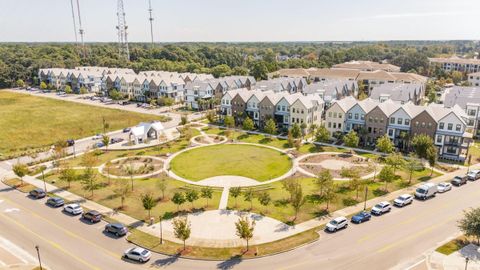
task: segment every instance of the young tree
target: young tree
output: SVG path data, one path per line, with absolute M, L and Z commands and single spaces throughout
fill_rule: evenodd
M 414 153 L 410 153 L 408 158 L 404 165 L 404 167 L 409 173 L 409 179 L 408 184 L 412 184 L 411 183 L 413 172 L 422 168 L 422 164 L 418 159 Z
M 475 237 L 477 240 L 477 244 L 479 244 L 480 246 L 480 208 L 474 208 L 467 211 L 464 211 L 464 217 L 460 220 L 458 222 L 458 226 L 461 231 L 467 236 L 471 237 Z
M 104 134 L 103 136 L 102 134 L 102 142 L 104 145 L 106 149 L 106 152 L 108 152 L 108 147 L 110 143 L 110 137 Z
M 434 143 L 432 138 L 424 134 L 420 134 L 415 136 L 414 136 L 412 140 L 412 145 L 418 157 L 421 158 L 427 159 L 427 150 L 432 147 L 435 147 Z
M 42 90 L 46 90 L 48 86 L 47 85 L 46 83 L 42 81 L 40 84 L 40 89 Z
M 128 176 L 130 176 L 131 186 L 131 190 L 133 193 L 134 187 L 133 176 L 136 172 L 136 171 L 133 165 L 131 164 L 129 165 L 127 165 L 124 169 Z
M 393 172 L 395 175 L 397 168 L 401 167 L 405 164 L 405 160 L 401 154 L 397 152 L 396 152 L 388 155 L 385 160 L 387 164 L 391 166 L 393 168 Z
M 394 150 L 394 145 L 392 141 L 390 139 L 387 134 L 384 135 L 377 139 L 377 141 L 376 145 L 379 151 L 385 153 L 392 153 Z
M 256 224 L 254 220 L 252 221 L 251 222 L 247 215 L 239 218 L 239 220 L 235 223 L 236 231 L 236 235 L 242 239 L 246 241 L 247 246 L 246 247 L 248 252 L 249 248 L 249 241 L 253 236 L 254 229 Z
M 82 86 L 79 91 L 79 94 L 83 95 L 88 93 L 88 92 L 87 88 L 86 88 Z
M 214 111 L 208 111 L 206 115 L 207 119 L 209 122 L 210 123 L 214 123 L 216 119 L 216 115 Z
M 266 207 L 270 204 L 271 200 L 270 194 L 269 193 L 265 191 L 260 193 L 257 198 L 259 202 L 262 206 Z
M 180 192 L 175 192 L 171 200 L 176 206 L 177 204 L 177 212 L 179 211 L 180 207 L 186 200 L 184 194 Z
M 180 123 L 182 126 L 187 124 L 188 122 L 188 120 L 187 115 L 182 115 L 181 117 L 181 121 Z
M 157 188 L 161 191 L 162 195 L 162 200 L 164 200 L 165 196 L 165 192 L 168 186 L 166 179 L 162 178 L 157 182 Z
M 330 136 L 329 132 L 325 126 L 321 125 L 317 130 L 315 136 L 316 141 L 319 142 L 323 142 L 325 143 L 329 141 L 330 137 Z
M 201 188 L 201 197 L 205 199 L 206 199 L 206 207 L 208 207 L 208 200 L 211 199 L 212 199 L 213 195 L 213 189 L 210 187 L 206 186 L 206 187 Z
M 189 202 L 190 202 L 193 210 L 194 207 L 194 201 L 198 200 L 199 196 L 198 192 L 194 189 L 190 189 L 186 191 L 185 195 L 185 199 Z
M 72 94 L 73 92 L 72 88 L 68 85 L 66 85 L 64 90 L 66 94 Z
M 148 220 L 152 219 L 151 218 L 151 211 L 157 204 L 157 202 L 151 193 L 146 193 L 141 195 L 141 201 L 144 208 L 144 209 L 148 211 Z
M 434 146 L 432 146 L 428 148 L 426 153 L 426 157 L 431 168 L 431 171 L 430 176 L 432 176 L 435 164 L 436 164 L 437 158 L 437 148 Z
M 253 188 L 249 188 L 247 189 L 243 192 L 243 196 L 245 201 L 250 202 L 250 211 L 253 207 L 253 203 L 254 193 Z
M 237 199 L 241 194 L 241 187 L 234 187 L 230 188 L 230 195 L 234 198 L 235 202 L 235 209 L 237 206 Z
M 387 188 L 388 183 L 393 181 L 395 176 L 393 169 L 391 166 L 388 165 L 383 167 L 378 175 L 378 177 L 381 181 L 385 182 L 385 191 L 388 192 L 388 186 Z
M 329 204 L 335 200 L 336 200 L 337 196 L 337 195 L 334 184 L 332 183 L 331 185 L 324 190 L 323 199 L 326 203 L 326 208 L 327 212 L 329 208 Z
M 131 194 L 131 190 L 127 181 L 117 181 L 113 190 L 113 192 L 116 196 L 120 197 L 121 202 L 121 206 L 120 209 L 123 209 L 124 207 L 124 203 L 127 197 Z
M 275 135 L 277 129 L 275 121 L 271 118 L 269 119 L 268 119 L 265 125 L 264 129 L 265 133 L 269 134 L 270 135 Z
M 344 142 L 347 147 L 355 148 L 358 147 L 359 143 L 359 138 L 356 132 L 352 130 L 348 134 L 343 137 L 344 138 Z
M 296 122 L 290 129 L 291 134 L 295 140 L 296 139 L 297 139 L 301 137 L 302 135 L 301 128 Z
M 19 177 L 21 181 L 21 186 L 23 186 L 23 177 L 28 173 L 28 169 L 26 165 L 18 163 L 12 167 L 12 169 L 15 175 Z
M 281 182 L 282 184 L 283 189 L 285 189 L 289 194 L 290 195 L 289 202 L 293 200 L 293 194 L 298 186 L 298 180 L 294 178 L 289 178 Z
M 292 192 L 292 198 L 290 202 L 295 211 L 295 215 L 294 219 L 295 221 L 298 215 L 298 212 L 302 206 L 306 203 L 306 199 L 303 193 L 302 187 L 298 182 Z
M 343 167 L 341 170 L 340 175 L 345 178 L 349 178 L 350 180 L 349 184 L 351 189 L 355 190 L 356 192 L 356 200 L 358 200 L 359 193 L 359 189 L 362 185 L 362 181 L 361 183 L 359 171 L 355 168 L 354 167 L 350 168 Z
M 324 190 L 331 186 L 333 183 L 333 176 L 332 176 L 330 171 L 328 170 L 322 170 L 319 174 L 317 179 L 315 179 L 315 183 L 319 188 L 319 196 L 323 196 L 324 194 Z
M 18 79 L 16 82 L 16 86 L 21 88 L 25 87 L 25 83 L 22 79 Z
M 247 131 L 250 131 L 254 129 L 254 124 L 252 120 L 248 117 L 243 121 L 243 129 Z
M 94 190 L 98 189 L 97 176 L 94 169 L 91 167 L 87 167 L 81 176 L 82 181 L 81 182 L 84 190 L 86 191 L 90 191 L 91 192 L 91 196 L 92 198 L 94 194 Z
M 68 183 L 68 188 L 72 187 L 71 186 L 71 182 L 73 182 L 77 180 L 77 178 L 76 171 L 73 169 L 69 167 L 64 167 L 66 168 L 61 168 L 59 174 L 59 180 L 64 182 Z
M 306 123 L 301 123 L 300 128 L 301 130 L 301 134 L 302 138 L 306 136 L 307 131 L 307 127 L 308 127 Z
M 186 217 L 182 218 L 183 217 L 178 217 L 173 220 L 173 225 L 174 233 L 175 237 L 183 241 L 183 248 L 185 251 L 186 246 L 185 244 L 187 239 L 190 237 L 191 231 L 191 225 L 188 221 Z
M 233 128 L 235 125 L 235 121 L 233 116 L 227 115 L 224 119 L 224 123 L 227 128 Z

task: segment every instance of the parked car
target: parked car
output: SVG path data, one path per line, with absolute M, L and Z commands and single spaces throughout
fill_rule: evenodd
M 437 189 L 439 193 L 443 193 L 451 190 L 452 188 L 452 184 L 444 182 L 437 184 Z
M 64 200 L 62 198 L 58 197 L 51 197 L 47 200 L 47 204 L 53 207 L 59 207 L 64 205 Z
M 90 223 L 94 223 L 99 222 L 102 220 L 102 216 L 98 211 L 94 210 L 90 210 L 89 212 L 83 213 L 82 218 L 90 222 Z
M 127 127 L 129 128 L 124 128 L 123 131 L 123 133 L 126 133 L 131 131 L 131 128 Z
M 385 201 L 384 201 L 377 204 L 372 208 L 371 213 L 375 215 L 381 215 L 383 214 L 391 211 L 391 206 L 389 202 Z
M 67 142 L 67 146 L 70 146 L 68 147 L 75 145 L 75 140 L 71 139 L 68 139 Z
M 125 105 L 129 105 L 131 103 L 128 101 L 123 101 L 119 102 L 119 104 L 125 106 Z
M 101 134 L 97 134 L 91 138 L 93 139 L 91 140 L 98 140 L 102 138 L 102 135 Z
M 411 204 L 413 201 L 413 196 L 410 194 L 404 194 L 398 197 L 394 200 L 394 205 L 399 206 L 397 207 L 402 207 Z
M 31 198 L 39 199 L 44 198 L 46 195 L 45 191 L 42 189 L 35 189 L 29 192 L 29 196 L 33 197 Z
M 468 179 L 468 176 L 466 175 L 462 175 L 464 176 L 455 176 L 451 181 L 452 184 L 456 186 L 460 186 L 466 184 Z
M 332 220 L 328 223 L 326 225 L 326 230 L 331 232 L 335 232 L 340 229 L 343 229 L 348 227 L 348 222 L 346 218 L 342 216 L 343 217 L 338 217 Z
M 94 148 L 100 148 L 105 146 L 106 145 L 102 142 L 98 142 L 94 144 Z
M 471 171 L 467 174 L 468 180 L 474 181 L 478 179 L 480 179 L 480 170 L 473 170 Z
M 118 237 L 126 235 L 128 231 L 127 227 L 120 223 L 110 223 L 105 226 L 105 232 L 111 233 Z
M 124 258 L 137 261 L 141 263 L 146 262 L 151 259 L 151 252 L 145 249 L 138 247 L 134 247 L 125 251 L 124 256 Z
M 64 206 L 64 211 L 72 215 L 78 215 L 83 213 L 83 209 L 82 208 L 79 204 L 73 203 L 74 204 L 69 204 Z
M 436 185 L 432 183 L 429 183 L 425 184 L 416 189 L 415 196 L 416 198 L 420 199 L 425 200 L 431 197 L 434 197 L 438 191 Z
M 111 138 L 110 141 L 111 145 L 112 144 L 118 143 L 121 142 L 125 140 L 121 138 Z
M 359 224 L 363 222 L 367 221 L 371 219 L 371 215 L 370 213 L 366 211 L 363 211 L 358 213 L 351 218 L 351 222 Z

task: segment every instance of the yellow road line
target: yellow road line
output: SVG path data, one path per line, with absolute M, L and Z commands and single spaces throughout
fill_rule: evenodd
M 61 247 L 61 245 L 55 242 L 44 237 L 33 231 L 26 226 L 10 217 L 0 212 L 0 216 L 4 219 L 6 219 L 12 222 L 20 228 L 27 232 L 31 233 L 32 234 L 51 245 L 53 247 L 66 254 L 81 263 L 85 265 L 90 269 L 95 270 L 100 270 L 102 269 L 98 267 L 91 264 L 75 255 Z
M 102 247 L 97 244 L 82 237 L 70 231 L 42 216 L 18 204 L 7 198 L 3 197 L 0 197 L 9 203 L 14 205 L 19 208 L 21 208 L 30 213 L 36 217 L 41 219 L 51 224 L 73 238 L 79 239 L 99 249 L 100 249 L 110 256 L 116 258 L 116 259 L 121 258 L 121 256 Z

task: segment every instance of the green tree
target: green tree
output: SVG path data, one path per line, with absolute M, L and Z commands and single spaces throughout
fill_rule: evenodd
M 332 184 L 324 190 L 323 199 L 326 203 L 326 209 L 328 212 L 330 203 L 336 200 L 338 195 L 335 189 L 335 187 L 332 182 Z
M 82 186 L 85 191 L 89 191 L 91 192 L 90 196 L 93 197 L 94 193 L 94 189 L 95 190 L 99 188 L 98 182 L 97 175 L 92 167 L 87 167 L 83 172 L 81 176 L 82 181 L 81 179 Z
M 295 212 L 294 221 L 297 219 L 298 213 L 301 207 L 306 203 L 306 199 L 304 195 L 303 196 L 303 192 L 301 184 L 297 183 L 295 188 L 293 190 L 292 197 L 290 203 L 292 206 Z
M 395 176 L 393 168 L 390 166 L 388 165 L 383 167 L 378 175 L 378 177 L 381 181 L 385 182 L 385 191 L 388 192 L 388 183 L 392 182 L 394 180 Z
M 48 86 L 47 85 L 45 82 L 41 82 L 40 85 L 40 89 L 42 90 L 46 90 Z
M 319 188 L 319 195 L 322 196 L 324 195 L 324 190 L 325 190 L 330 187 L 333 183 L 333 176 L 332 176 L 330 171 L 328 170 L 322 170 L 319 174 L 317 178 L 315 179 L 315 183 Z
M 206 186 L 206 187 L 201 188 L 201 194 L 200 196 L 205 199 L 206 199 L 206 206 L 208 209 L 208 200 L 213 198 L 213 189 L 210 187 Z
M 144 209 L 148 211 L 148 220 L 152 219 L 151 218 L 151 211 L 157 204 L 157 202 L 151 193 L 146 193 L 141 195 L 141 201 L 144 208 Z
M 477 245 L 478 243 L 480 246 L 480 208 L 472 208 L 472 209 L 465 211 L 464 212 L 464 217 L 460 220 L 458 222 L 458 226 L 459 228 L 464 234 L 465 235 L 469 237 L 475 237 L 477 241 Z
M 277 129 L 275 121 L 271 118 L 266 121 L 264 129 L 265 133 L 266 133 L 270 135 L 275 135 Z
M 359 189 L 362 185 L 362 183 L 360 179 L 360 174 L 358 170 L 354 167 L 349 168 L 345 167 L 344 166 L 341 170 L 340 174 L 343 178 L 347 178 L 350 179 L 349 184 L 351 189 L 355 190 L 356 192 L 356 200 L 358 200 L 359 193 Z
M 394 150 L 394 145 L 392 141 L 390 139 L 387 134 L 384 135 L 377 139 L 377 141 L 376 145 L 379 151 L 385 153 L 392 153 Z
M 319 142 L 325 142 L 323 143 L 329 142 L 330 137 L 330 133 L 329 132 L 325 126 L 321 125 L 317 130 L 315 136 L 316 141 Z
M 157 188 L 161 191 L 162 195 L 162 200 L 166 199 L 165 198 L 165 191 L 167 190 L 168 184 L 166 180 L 167 179 L 161 178 L 157 183 Z
M 248 252 L 249 249 L 249 241 L 253 236 L 254 229 L 256 224 L 254 220 L 250 221 L 251 220 L 247 216 L 243 216 L 239 218 L 239 220 L 235 223 L 236 231 L 236 235 L 242 239 L 246 241 L 246 246 Z
M 188 123 L 188 119 L 187 115 L 182 115 L 181 117 L 181 121 L 180 123 L 182 126 L 187 124 Z
M 84 94 L 88 94 L 88 92 L 87 88 L 86 88 L 82 86 L 81 88 L 80 86 L 79 94 L 84 95 Z
M 15 175 L 19 177 L 21 181 L 21 185 L 19 186 L 23 186 L 23 177 L 28 173 L 28 169 L 26 165 L 18 163 L 14 165 L 13 165 L 12 169 Z
M 269 71 L 267 66 L 265 62 L 263 61 L 256 61 L 252 66 L 250 70 L 250 75 L 254 76 L 256 80 L 264 80 L 268 79 L 268 75 Z
M 191 203 L 192 209 L 194 208 L 194 201 L 198 200 L 199 196 L 198 192 L 194 189 L 190 189 L 186 191 L 185 196 L 186 200 Z
M 393 168 L 393 172 L 395 175 L 397 168 L 401 167 L 405 164 L 405 160 L 401 154 L 397 152 L 389 154 L 385 159 L 385 162 Z
M 105 147 L 105 151 L 108 152 L 108 147 L 110 143 L 110 137 L 104 134 L 102 136 L 102 142 Z
M 234 116 L 227 115 L 224 119 L 224 123 L 227 128 L 233 128 L 235 125 L 235 121 L 233 117 Z
M 131 194 L 131 190 L 127 181 L 116 181 L 115 185 L 113 189 L 113 193 L 118 197 L 120 197 L 121 204 L 120 209 L 123 209 L 124 207 L 124 203 L 127 197 Z
M 72 94 L 73 92 L 72 88 L 68 85 L 66 85 L 64 89 L 65 93 L 68 94 Z
M 458 85 L 464 78 L 464 74 L 462 72 L 456 71 L 452 71 L 450 76 L 451 76 L 452 79 L 454 84 Z
M 130 178 L 131 184 L 131 190 L 133 193 L 134 188 L 134 184 L 133 177 L 135 175 L 136 171 L 134 166 L 132 165 L 134 164 L 131 164 L 127 165 L 124 169 L 126 173 Z
M 218 65 L 212 68 L 212 74 L 215 78 L 224 77 L 230 75 L 232 72 L 231 68 L 228 65 L 224 64 L 220 64 L 222 65 Z
M 418 159 L 414 153 L 410 153 L 409 156 L 404 165 L 405 169 L 409 172 L 409 177 L 408 184 L 412 184 L 411 183 L 413 172 L 422 168 L 422 164 L 421 163 Z
M 295 124 L 294 123 L 290 129 L 290 132 L 293 138 L 296 139 L 300 138 L 302 134 L 300 126 L 296 123 Z
M 243 129 L 247 131 L 250 131 L 254 129 L 254 123 L 248 116 L 243 122 Z
M 260 204 L 266 208 L 267 209 L 268 209 L 267 207 L 270 203 L 271 202 L 271 198 L 269 193 L 265 191 L 260 193 L 257 198 Z
M 427 149 L 432 148 L 430 147 L 435 147 L 434 144 L 433 139 L 427 135 L 423 134 L 419 134 L 419 135 L 414 136 L 412 140 L 412 145 L 418 157 L 421 158 L 427 159 Z
M 426 157 L 428 161 L 430 168 L 431 166 L 431 171 L 430 176 L 432 176 L 435 164 L 436 164 L 437 158 L 437 148 L 434 146 L 432 146 L 427 149 Z
M 214 123 L 216 120 L 216 115 L 214 111 L 208 111 L 206 115 L 207 119 L 209 122 L 210 123 Z
M 177 204 L 177 213 L 179 210 L 181 205 L 185 203 L 186 201 L 184 194 L 180 192 L 175 192 L 171 200 L 176 206 Z
M 241 194 L 241 187 L 234 187 L 230 188 L 230 195 L 234 198 L 235 202 L 235 208 L 237 208 L 237 199 Z
M 254 193 L 253 188 L 247 188 L 243 193 L 244 200 L 247 202 L 250 202 L 250 210 L 254 209 L 253 208 L 253 203 Z
M 21 79 L 18 79 L 16 82 L 16 86 L 22 88 L 26 87 L 25 86 L 25 82 Z
M 191 226 L 190 222 L 188 222 L 187 218 L 178 217 L 173 220 L 173 225 L 174 233 L 175 237 L 183 241 L 183 247 L 184 251 L 186 247 L 186 239 L 187 241 L 190 236 L 191 232 Z
M 77 180 L 77 178 L 76 171 L 73 169 L 69 167 L 63 167 L 65 168 L 61 168 L 59 174 L 59 180 L 67 183 L 69 188 L 71 187 L 71 183 Z
M 359 141 L 359 137 L 358 137 L 356 132 L 352 130 L 348 134 L 343 137 L 344 138 L 344 142 L 347 147 L 355 148 L 358 147 Z

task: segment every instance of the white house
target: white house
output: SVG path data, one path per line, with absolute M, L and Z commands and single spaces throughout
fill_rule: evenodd
M 162 124 L 159 122 L 143 122 L 138 125 L 134 127 L 132 127 L 130 132 L 129 135 L 129 141 L 133 143 L 134 144 L 139 144 L 148 142 L 150 140 L 155 140 L 159 138 L 164 132 L 164 128 Z

